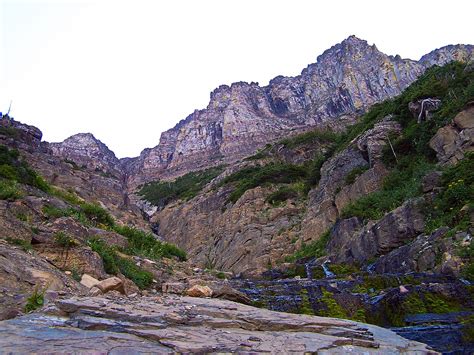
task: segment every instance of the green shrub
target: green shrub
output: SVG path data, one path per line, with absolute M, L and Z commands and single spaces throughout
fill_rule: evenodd
M 80 210 L 91 223 L 95 226 L 104 225 L 104 226 L 113 227 L 115 223 L 113 218 L 108 211 L 103 208 L 99 205 L 94 203 L 82 203 L 80 206 Z
M 19 134 L 20 133 L 18 129 L 12 127 L 0 126 L 0 135 L 8 136 L 9 137 L 14 138 L 18 138 Z
M 273 205 L 277 205 L 289 199 L 297 198 L 299 194 L 298 193 L 293 187 L 286 186 L 282 187 L 281 187 L 276 191 L 270 194 L 266 199 L 267 202 Z
M 116 232 L 128 238 L 129 246 L 125 252 L 132 255 L 137 255 L 153 259 L 158 260 L 164 257 L 168 258 L 175 257 L 182 261 L 186 261 L 186 253 L 175 245 L 157 240 L 153 235 L 129 226 L 118 226 L 113 227 Z
M 401 160 L 398 166 L 385 177 L 381 190 L 362 197 L 344 208 L 341 214 L 341 218 L 348 218 L 354 216 L 366 219 L 376 220 L 381 218 L 386 213 L 400 206 L 408 199 L 422 195 L 421 184 L 422 177 L 428 172 L 436 168 L 435 164 L 428 162 L 422 157 L 415 159 L 408 157 Z
M 89 239 L 88 243 L 92 250 L 98 253 L 101 257 L 103 261 L 105 271 L 110 274 L 116 274 L 120 272 L 125 276 L 133 281 L 139 288 L 143 289 L 147 287 L 152 283 L 153 275 L 137 266 L 133 261 L 125 258 L 119 257 L 113 248 L 106 245 L 104 241 L 97 237 Z
M 354 183 L 357 177 L 361 175 L 366 171 L 369 169 L 368 166 L 363 167 L 361 166 L 355 168 L 348 173 L 345 178 L 345 183 L 346 185 L 350 185 Z
M 172 201 L 180 199 L 188 200 L 196 196 L 209 182 L 222 173 L 224 167 L 215 167 L 203 171 L 191 172 L 180 177 L 173 181 L 160 181 L 149 183 L 143 186 L 138 193 L 138 194 L 151 203 L 157 206 L 164 206 Z
M 282 144 L 288 148 L 292 149 L 302 145 L 308 144 L 323 143 L 332 143 L 337 142 L 340 138 L 340 134 L 328 129 L 323 130 L 319 129 L 314 130 L 310 131 L 280 141 L 279 143 Z
M 22 193 L 16 181 L 6 180 L 0 179 L 0 200 L 15 200 L 22 197 Z
M 317 258 L 326 255 L 326 247 L 329 241 L 330 237 L 330 230 L 328 230 L 317 240 L 313 241 L 308 244 L 303 244 L 299 250 L 292 255 L 285 258 L 285 261 L 289 262 L 293 262 L 300 259 L 305 258 Z
M 228 184 L 233 183 L 235 187 L 228 200 L 234 203 L 248 190 L 267 184 L 276 183 L 293 183 L 299 181 L 303 181 L 306 177 L 306 171 L 305 166 L 282 163 L 271 163 L 263 166 L 257 166 L 245 168 L 234 173 L 224 179 L 221 184 Z
M 0 145 L 0 177 L 6 179 L 36 187 L 48 193 L 51 187 L 45 182 L 43 178 L 30 168 L 26 162 L 21 159 L 18 151 L 14 149 L 10 149 L 4 145 Z
M 39 287 L 35 287 L 34 291 L 33 292 L 27 299 L 26 305 L 25 305 L 24 309 L 25 313 L 28 313 L 40 308 L 44 305 L 44 296 L 46 289 L 44 290 L 40 290 Z
M 464 159 L 457 164 L 446 169 L 443 173 L 441 181 L 442 190 L 437 195 L 433 202 L 428 204 L 425 212 L 427 216 L 426 230 L 430 232 L 442 226 L 448 226 L 457 230 L 467 230 L 470 225 L 470 212 L 474 207 L 474 153 L 467 153 Z M 468 210 L 462 210 L 466 205 Z
M 19 246 L 23 249 L 22 250 L 27 252 L 32 250 L 32 247 L 31 242 L 20 239 L 14 238 L 7 237 L 6 240 L 10 244 Z
M 77 245 L 77 243 L 74 238 L 62 231 L 58 232 L 56 232 L 54 236 L 54 240 L 57 245 L 61 246 L 66 249 L 68 249 Z

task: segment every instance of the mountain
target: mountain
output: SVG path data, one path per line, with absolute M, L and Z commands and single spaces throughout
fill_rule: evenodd
M 127 160 L 126 165 L 129 185 L 133 188 L 143 183 L 160 178 L 172 178 L 193 170 L 235 161 L 253 153 L 267 143 L 309 128 L 333 123 L 345 116 L 354 117 L 363 113 L 373 104 L 399 94 L 429 67 L 436 64 L 441 65 L 456 59 L 467 61 L 473 57 L 474 47 L 469 45 L 446 46 L 424 56 L 418 61 L 387 55 L 355 36 L 350 37 L 329 49 L 319 56 L 316 63 L 308 65 L 298 77 L 279 76 L 271 80 L 268 86 L 261 87 L 256 83 L 237 82 L 229 86 L 223 85 L 213 91 L 207 108 L 194 112 L 171 129 L 162 133 L 159 145 L 144 150 L 137 158 Z
M 71 350 L 71 334 L 100 337 L 105 352 L 120 342 L 124 347 L 138 344 L 143 351 L 276 351 L 284 345 L 275 345 L 271 333 L 278 329 L 290 333 L 283 348 L 289 351 L 345 350 L 405 352 L 426 349 L 421 340 L 441 352 L 472 352 L 474 257 L 472 238 L 474 219 L 474 78 L 473 45 L 444 46 L 414 61 L 386 55 L 353 36 L 323 53 L 297 77 L 276 77 L 264 88 L 255 83 L 237 83 L 214 90 L 207 108 L 196 112 L 162 135 L 159 145 L 134 158 L 118 159 L 106 145 L 89 133 L 79 133 L 59 143 L 44 142 L 41 130 L 3 115 L 0 124 L 0 320 L 21 317 L 0 323 L 1 345 L 9 350 L 19 346 L 29 352 L 44 351 L 44 329 L 50 348 Z M 231 318 L 236 331 L 224 336 L 218 325 Z M 229 302 L 243 303 L 274 310 L 313 316 L 287 315 Z M 201 343 L 202 333 L 219 323 L 212 336 Z M 309 331 L 295 338 L 293 330 L 305 323 Z M 74 343 L 75 349 L 90 351 L 90 343 Z M 25 341 L 16 334 L 33 334 Z M 184 295 L 210 298 L 201 301 Z M 362 323 L 334 320 L 341 317 Z M 365 323 L 394 329 L 387 331 Z M 402 340 L 394 332 L 415 341 Z M 23 315 L 43 306 L 39 312 Z

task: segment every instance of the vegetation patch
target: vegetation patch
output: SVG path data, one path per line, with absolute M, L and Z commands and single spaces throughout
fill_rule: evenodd
M 360 166 L 355 168 L 348 173 L 345 178 L 345 183 L 346 185 L 350 185 L 354 183 L 357 177 L 361 175 L 370 168 L 367 167 L 369 166 L 364 167 Z
M 0 178 L 0 200 L 15 200 L 20 198 L 24 195 L 23 194 L 17 182 L 12 180 L 5 180 Z
M 302 165 L 298 165 L 283 163 L 272 163 L 262 166 L 247 167 L 232 174 L 224 179 L 221 184 L 234 184 L 235 188 L 229 197 L 228 200 L 234 203 L 248 190 L 267 184 L 282 183 L 293 183 L 299 181 L 304 181 L 307 175 L 305 167 Z
M 284 186 L 282 187 L 281 187 L 276 191 L 272 193 L 266 198 L 266 202 L 267 202 L 275 206 L 279 205 L 283 202 L 289 199 L 293 199 L 298 198 L 299 194 L 297 190 L 293 187 L 289 186 Z
M 128 249 L 124 250 L 127 254 L 145 257 L 156 260 L 158 260 L 164 257 L 169 258 L 175 257 L 184 262 L 187 258 L 186 254 L 184 251 L 173 244 L 159 241 L 153 235 L 129 226 L 117 226 L 112 229 L 127 238 L 129 243 Z
M 89 239 L 88 244 L 92 250 L 98 253 L 101 257 L 103 261 L 105 271 L 110 274 L 117 274 L 120 272 L 125 276 L 130 279 L 141 289 L 146 288 L 151 285 L 154 276 L 149 272 L 142 269 L 133 262 L 133 260 L 128 259 L 118 256 L 115 249 L 106 245 L 104 241 L 97 237 Z
M 191 172 L 180 177 L 173 181 L 157 181 L 146 184 L 139 190 L 138 194 L 151 203 L 157 206 L 164 206 L 173 201 L 179 199 L 188 200 L 194 197 L 212 180 L 222 173 L 224 167 L 216 167 L 209 169 L 195 172 Z
M 38 289 L 40 288 L 36 286 L 33 292 L 27 299 L 26 304 L 24 308 L 25 313 L 28 313 L 40 308 L 44 305 L 44 296 L 46 289 L 42 290 Z
M 279 143 L 290 149 L 292 149 L 304 145 L 309 145 L 317 143 L 332 143 L 337 142 L 340 138 L 340 134 L 328 129 L 323 130 L 317 129 L 300 134 L 293 137 L 287 138 L 280 141 Z
M 317 258 L 326 255 L 326 247 L 329 241 L 330 235 L 330 230 L 321 235 L 319 239 L 311 242 L 307 244 L 303 244 L 300 249 L 290 256 L 287 256 L 285 259 L 286 262 L 293 262 L 300 259 L 305 258 Z
M 49 193 L 50 187 L 43 178 L 32 169 L 28 165 L 25 161 L 21 159 L 18 150 L 14 149 L 10 149 L 4 145 L 0 145 L 0 179 L 4 179 L 32 186 Z
M 9 244 L 15 245 L 21 247 L 22 250 L 26 252 L 30 251 L 33 249 L 30 241 L 23 240 L 21 239 L 7 237 L 6 240 Z

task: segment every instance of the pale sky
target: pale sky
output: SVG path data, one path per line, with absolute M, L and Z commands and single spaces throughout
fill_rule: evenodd
M 11 115 L 17 120 L 40 127 L 47 142 L 60 141 L 75 133 L 90 132 L 112 149 L 118 157 L 137 156 L 143 148 L 157 146 L 161 132 L 170 128 L 195 110 L 206 107 L 212 90 L 220 85 L 240 81 L 257 81 L 263 86 L 276 75 L 295 76 L 326 49 L 353 34 L 374 44 L 385 53 L 415 59 L 432 50 L 448 44 L 474 43 L 473 1 L 382 1 L 228 0 L 149 0 L 112 1 L 102 0 L 51 1 L 0 0 L 0 111 L 6 111 L 13 100 Z

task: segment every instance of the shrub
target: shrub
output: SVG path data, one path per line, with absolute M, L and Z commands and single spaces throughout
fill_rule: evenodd
M 323 234 L 320 238 L 307 244 L 303 244 L 299 250 L 292 255 L 285 258 L 285 261 L 289 262 L 293 262 L 300 259 L 305 258 L 317 258 L 326 255 L 326 247 L 329 241 L 330 237 L 330 229 Z
M 17 184 L 16 181 L 6 180 L 0 179 L 0 200 L 14 200 L 22 197 L 22 193 Z
M 120 272 L 125 276 L 133 281 L 139 288 L 143 289 L 147 287 L 152 283 L 153 277 L 151 273 L 144 270 L 139 267 L 131 260 L 118 256 L 114 249 L 106 245 L 104 241 L 97 237 L 89 239 L 88 243 L 92 250 L 98 253 L 101 257 L 103 261 L 105 271 L 110 274 L 116 274 Z
M 296 198 L 298 197 L 298 191 L 296 191 L 293 187 L 285 186 L 281 187 L 276 191 L 270 194 L 266 199 L 267 202 L 273 205 L 277 205 L 289 199 Z
M 10 149 L 3 145 L 0 145 L 0 177 L 10 180 L 36 187 L 46 192 L 49 192 L 50 188 L 43 178 L 30 168 L 26 162 L 20 159 L 20 156 L 18 151 L 14 149 Z
M 354 183 L 357 177 L 361 175 L 366 171 L 368 170 L 368 166 L 363 167 L 361 166 L 355 168 L 348 173 L 345 178 L 345 183 L 346 185 L 350 185 Z
M 99 205 L 94 203 L 83 203 L 79 206 L 81 211 L 85 216 L 93 225 L 97 226 L 101 224 L 109 227 L 113 227 L 115 223 L 113 218 L 108 211 L 107 211 Z
M 34 291 L 33 292 L 27 299 L 27 300 L 26 304 L 24 308 L 25 313 L 28 313 L 33 311 L 43 306 L 44 304 L 44 296 L 46 289 L 44 290 L 39 290 L 39 287 L 35 287 Z
M 233 183 L 236 187 L 234 191 L 230 195 L 228 200 L 234 203 L 248 190 L 265 184 L 274 183 L 293 183 L 297 181 L 302 181 L 306 176 L 306 171 L 305 166 L 282 163 L 271 163 L 263 166 L 257 166 L 245 168 L 234 173 L 224 179 L 221 184 L 226 184 Z
M 21 247 L 23 251 L 27 252 L 32 250 L 32 247 L 31 242 L 20 239 L 7 237 L 6 240 L 9 243 L 13 245 L 16 245 Z
M 340 139 L 340 134 L 328 129 L 320 130 L 322 129 L 317 129 L 300 134 L 293 137 L 282 140 L 278 143 L 282 144 L 288 148 L 295 148 L 302 145 L 309 144 L 314 144 L 318 142 L 323 143 L 334 143 Z
M 146 200 L 155 205 L 162 207 L 175 200 L 181 199 L 188 200 L 196 196 L 211 180 L 220 175 L 223 170 L 223 167 L 216 167 L 209 169 L 195 172 L 191 172 L 180 177 L 172 181 L 160 181 L 149 183 L 143 186 L 138 193 L 141 196 Z
M 56 232 L 54 236 L 55 243 L 64 248 L 67 249 L 76 245 L 77 245 L 77 243 L 74 239 L 74 238 L 62 231 L 58 232 Z
M 185 252 L 173 244 L 162 242 L 156 239 L 153 235 L 129 226 L 115 226 L 114 230 L 128 239 L 129 245 L 128 249 L 124 251 L 129 254 L 137 255 L 157 260 L 163 257 L 169 258 L 175 256 L 181 261 L 185 261 L 187 257 Z

